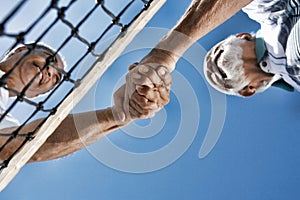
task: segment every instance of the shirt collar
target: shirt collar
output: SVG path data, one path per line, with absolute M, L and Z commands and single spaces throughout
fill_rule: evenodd
M 263 60 L 267 55 L 267 50 L 266 45 L 264 39 L 260 36 L 259 32 L 256 36 L 255 44 L 256 42 L 255 51 L 258 63 L 261 63 Z M 271 86 L 277 87 L 283 89 L 287 91 L 294 91 L 294 88 L 284 81 L 276 74 L 275 74 L 272 81 L 271 82 Z M 258 65 L 261 66 L 261 65 L 262 64 Z
M 267 51 L 267 49 L 263 38 L 259 37 L 257 37 L 255 43 L 256 41 L 255 51 L 258 63 L 260 63 L 265 56 Z
M 0 87 L 0 112 L 4 110 L 6 106 L 6 105 L 8 102 L 9 94 L 8 90 L 4 89 L 5 88 Z M 0 70 L 0 77 L 1 77 L 6 73 Z

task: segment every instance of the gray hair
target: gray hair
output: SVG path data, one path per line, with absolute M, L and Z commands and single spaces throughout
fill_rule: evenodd
M 232 35 L 227 38 L 216 45 L 208 52 L 205 58 L 204 65 L 204 72 L 206 79 L 212 87 L 221 92 L 227 94 L 240 96 L 239 91 L 250 83 L 250 82 L 245 75 L 243 64 L 242 55 L 243 51 L 240 45 L 246 41 L 238 37 Z

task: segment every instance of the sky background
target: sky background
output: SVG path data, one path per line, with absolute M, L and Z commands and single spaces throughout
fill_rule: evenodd
M 170 103 L 153 120 L 139 120 L 127 128 L 113 132 L 106 138 L 89 147 L 64 158 L 45 162 L 27 164 L 0 195 L 0 200 L 70 199 L 74 200 L 87 199 L 105 199 L 109 200 L 128 199 L 138 200 L 186 199 L 194 199 L 217 200 L 221 199 L 240 200 L 267 200 L 300 199 L 300 167 L 300 96 L 298 92 L 289 92 L 273 87 L 266 92 L 247 99 L 222 95 L 208 87 L 201 74 L 201 67 L 205 50 L 230 34 L 241 32 L 254 32 L 260 27 L 240 11 L 232 18 L 204 37 L 188 51 L 177 64 L 174 76 Z M 169 0 L 147 25 L 147 27 L 138 38 L 113 65 L 74 111 L 104 108 L 111 105 L 111 97 L 126 71 L 129 64 L 142 58 L 162 35 L 169 29 L 173 27 L 190 3 L 186 0 L 176 1 Z M 200 159 L 199 150 L 207 133 L 217 135 L 220 128 L 220 135 L 216 144 L 209 154 Z M 72 60 L 71 55 L 66 54 L 66 60 Z M 214 131 L 209 132 L 211 126 Z

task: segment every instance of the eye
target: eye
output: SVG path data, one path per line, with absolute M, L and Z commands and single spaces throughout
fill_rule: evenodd
M 40 68 L 38 64 L 35 62 L 32 63 L 35 67 Z

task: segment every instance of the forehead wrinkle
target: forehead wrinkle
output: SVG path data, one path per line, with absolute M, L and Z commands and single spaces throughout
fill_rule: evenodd
M 49 65 L 50 65 L 55 68 L 58 72 L 63 74 L 64 70 L 64 63 L 63 61 L 58 54 L 53 54 L 53 53 L 43 49 L 35 49 L 38 51 L 42 51 L 42 53 L 40 52 L 36 53 L 41 56 L 47 60 L 48 58 L 52 58 L 52 60 L 50 60 Z M 56 65 L 51 65 L 51 63 L 53 63 Z

